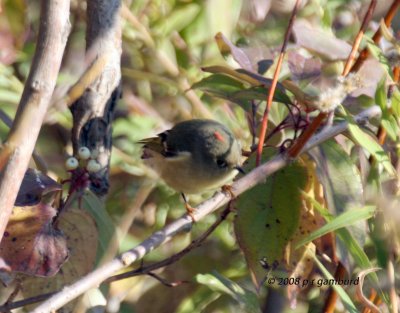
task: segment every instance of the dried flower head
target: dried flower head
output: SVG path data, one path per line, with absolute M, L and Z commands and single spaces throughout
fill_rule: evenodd
M 320 111 L 325 112 L 329 112 L 335 110 L 351 92 L 359 88 L 363 88 L 363 84 L 361 78 L 356 74 L 352 73 L 345 77 L 341 76 L 336 78 L 334 83 L 332 87 L 329 87 L 321 91 L 317 99 L 314 104 Z

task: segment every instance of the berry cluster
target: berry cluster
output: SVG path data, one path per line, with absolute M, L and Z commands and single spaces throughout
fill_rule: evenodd
M 101 167 L 100 163 L 96 160 L 97 155 L 97 151 L 91 151 L 86 147 L 80 147 L 78 151 L 78 156 L 79 160 L 75 157 L 70 157 L 66 160 L 65 165 L 66 169 L 70 171 L 76 170 L 80 165 L 86 169 L 88 173 L 95 173 L 99 171 L 100 171 Z

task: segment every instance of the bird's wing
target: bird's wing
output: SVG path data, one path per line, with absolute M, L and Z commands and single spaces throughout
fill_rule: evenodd
M 161 133 L 156 137 L 152 137 L 143 139 L 137 142 L 143 144 L 144 144 L 144 148 L 154 151 L 162 155 L 167 158 L 172 158 L 176 157 L 181 154 L 176 151 L 173 151 L 167 144 L 167 139 L 169 131 L 164 131 L 166 132 Z
M 184 162 L 188 160 L 191 156 L 191 153 L 187 151 L 183 151 L 176 153 L 172 154 L 170 151 L 166 157 L 165 155 L 165 160 L 168 162 L 176 162 L 174 163 Z
M 149 149 L 156 152 L 160 154 L 164 154 L 165 150 L 163 143 L 160 137 L 152 137 L 148 138 L 145 138 L 139 141 L 138 142 L 138 143 L 143 144 L 145 148 Z

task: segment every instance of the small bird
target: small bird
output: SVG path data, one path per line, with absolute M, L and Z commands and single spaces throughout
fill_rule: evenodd
M 144 144 L 142 157 L 147 165 L 154 169 L 169 186 L 181 193 L 188 213 L 193 218 L 193 210 L 187 201 L 185 194 L 196 194 L 215 189 L 220 187 L 234 178 L 238 172 L 244 171 L 240 168 L 242 156 L 241 148 L 239 143 L 229 129 L 217 121 L 204 119 L 194 119 L 178 123 L 172 129 L 162 132 L 157 137 L 147 138 L 138 142 Z

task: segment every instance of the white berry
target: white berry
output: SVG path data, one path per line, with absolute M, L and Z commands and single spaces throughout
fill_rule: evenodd
M 74 157 L 70 157 L 66 160 L 65 165 L 66 169 L 68 170 L 72 170 L 76 169 L 79 165 L 79 164 L 78 160 Z
M 99 151 L 96 149 L 95 149 L 91 151 L 91 157 L 92 159 L 96 159 L 99 155 Z
M 90 150 L 86 147 L 80 147 L 78 151 L 78 155 L 81 160 L 86 160 L 90 158 L 91 154 Z
M 101 165 L 95 160 L 89 160 L 89 161 L 86 167 L 87 171 L 93 173 L 97 172 L 101 169 Z

